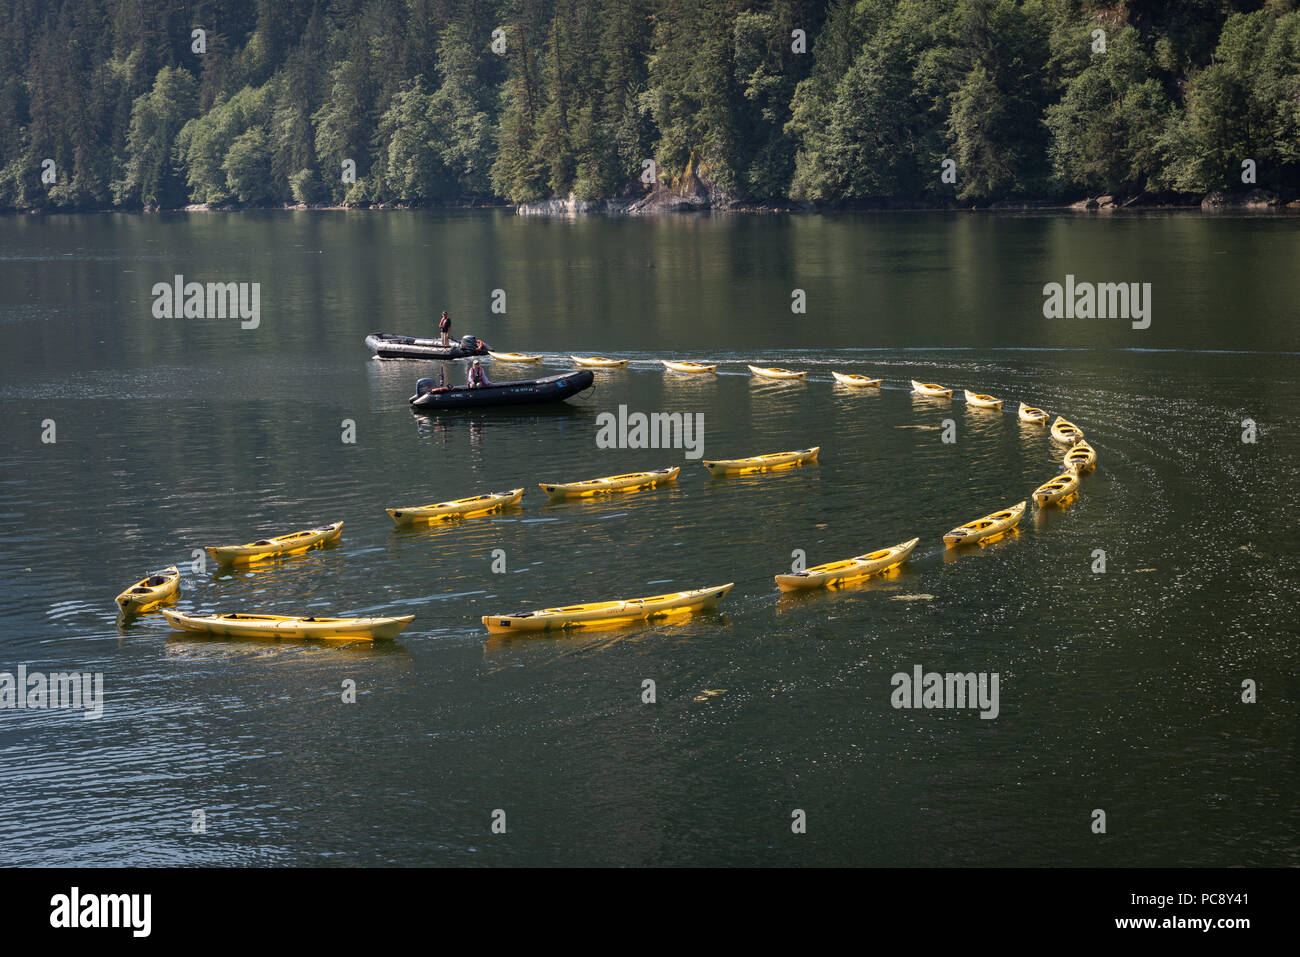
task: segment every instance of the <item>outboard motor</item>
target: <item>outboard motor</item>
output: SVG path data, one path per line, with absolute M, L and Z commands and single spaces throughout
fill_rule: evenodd
M 432 391 L 437 388 L 437 383 L 435 379 L 426 377 L 422 378 L 417 381 L 415 398 L 418 398 Z
M 475 335 L 466 335 L 460 338 L 460 348 L 469 353 L 474 353 L 478 351 L 479 347 L 479 341 Z

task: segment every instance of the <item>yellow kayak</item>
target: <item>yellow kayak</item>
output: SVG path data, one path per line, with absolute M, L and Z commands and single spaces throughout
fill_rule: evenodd
M 553 499 L 578 498 L 595 496 L 620 491 L 628 492 L 655 486 L 659 484 L 675 481 L 680 471 L 680 467 L 671 467 L 656 470 L 631 473 L 570 483 L 543 484 L 539 487 Z
M 1093 471 L 1096 467 L 1097 457 L 1095 449 L 1087 442 L 1081 442 L 1071 448 L 1064 458 L 1064 463 L 1067 470 L 1077 473 Z
M 1084 440 L 1084 432 L 1071 422 L 1058 415 L 1051 427 L 1051 435 L 1053 439 L 1064 444 L 1073 446 Z
M 922 395 L 934 397 L 951 398 L 953 390 L 934 383 L 923 383 L 916 380 L 910 380 L 914 391 Z
M 716 364 L 709 365 L 688 361 L 679 361 L 661 360 L 662 364 L 669 370 L 685 373 L 691 373 L 695 374 L 704 373 L 714 373 L 717 367 Z
M 968 405 L 979 408 L 1001 410 L 1003 405 L 1003 400 L 994 397 L 986 394 L 974 393 L 968 390 L 964 390 L 964 396 Z
M 847 374 L 833 371 L 832 374 L 836 382 L 846 385 L 861 387 L 877 387 L 881 385 L 882 381 L 879 377 L 874 379 L 864 375 L 854 374 Z
M 919 541 L 918 537 L 907 542 L 846 560 L 823 564 L 810 568 L 803 572 L 775 575 L 775 581 L 782 592 L 821 587 L 831 587 L 855 581 L 893 568 L 905 562 Z
M 1027 406 L 1025 403 L 1021 402 L 1018 409 L 1018 416 L 1021 421 L 1034 424 L 1047 424 L 1050 415 L 1045 411 L 1038 408 Z
M 622 623 L 644 620 L 667 615 L 684 614 L 713 608 L 733 588 L 734 582 L 714 587 L 628 600 L 616 600 L 552 608 L 501 616 L 483 616 L 482 621 L 490 633 L 499 634 L 521 631 L 536 631 Z
M 423 506 L 390 508 L 386 510 L 398 525 L 462 518 L 488 513 L 519 502 L 524 492 L 522 488 L 502 492 L 490 493 Z
M 702 463 L 713 475 L 730 474 L 745 474 L 798 466 L 816 462 L 821 447 L 813 447 L 809 449 L 766 454 L 748 458 L 728 460 L 703 461 Z
M 983 518 L 964 524 L 944 535 L 943 539 L 948 547 L 977 542 L 1003 533 L 1013 528 L 1019 523 L 1027 503 L 1023 501 L 1017 505 L 991 514 Z
M 153 610 L 160 604 L 173 598 L 179 594 L 180 575 L 177 566 L 171 566 L 160 573 L 141 580 L 118 595 L 115 600 L 124 614 L 140 614 Z
M 232 613 L 203 616 L 191 616 L 164 608 L 163 612 L 173 629 L 229 637 L 259 637 L 345 639 L 367 638 L 377 640 L 393 639 L 413 621 L 414 615 L 397 617 L 338 618 L 282 616 Z
M 1078 476 L 1072 472 L 1067 472 L 1052 479 L 1035 490 L 1032 496 L 1037 506 L 1041 508 L 1059 502 L 1078 491 L 1079 485 Z
M 300 554 L 314 547 L 322 546 L 339 538 L 343 525 L 342 521 L 332 524 L 236 546 L 210 547 L 205 549 L 219 564 L 245 564 L 266 558 Z
M 775 379 L 798 379 L 803 378 L 808 374 L 805 372 L 798 372 L 786 369 L 774 367 L 760 367 L 749 365 L 748 367 L 753 375 L 759 377 Z
M 620 360 L 604 357 L 587 357 L 571 356 L 571 359 L 580 366 L 606 368 L 623 367 L 627 365 L 630 360 L 624 359 Z
M 541 361 L 544 356 L 509 352 L 495 352 L 489 350 L 488 355 L 494 359 L 505 362 L 516 363 L 536 363 Z

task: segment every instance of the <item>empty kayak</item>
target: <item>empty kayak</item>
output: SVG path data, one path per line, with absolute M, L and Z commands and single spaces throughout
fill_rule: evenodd
M 1050 415 L 1044 410 L 1028 406 L 1025 403 L 1021 402 L 1018 409 L 1018 416 L 1021 421 L 1034 424 L 1047 424 Z
M 983 518 L 964 524 L 944 535 L 943 540 L 949 547 L 977 542 L 1003 533 L 1013 528 L 1019 523 L 1027 503 L 1023 501 L 1017 505 L 991 514 Z
M 953 390 L 934 383 L 923 383 L 916 380 L 910 380 L 913 388 L 915 392 L 922 395 L 934 397 L 949 398 L 952 396 Z
M 1095 469 L 1097 461 L 1097 455 L 1095 450 L 1088 442 L 1081 442 L 1071 448 L 1064 458 L 1065 467 L 1072 472 L 1089 472 Z
M 1084 432 L 1071 422 L 1058 415 L 1051 427 L 1051 435 L 1054 440 L 1072 446 L 1084 440 Z
M 283 616 L 234 613 L 192 616 L 165 609 L 163 613 L 174 630 L 230 637 L 258 637 L 348 639 L 367 638 L 377 640 L 393 639 L 413 621 L 414 615 L 398 617 L 336 618 Z
M 781 591 L 786 592 L 804 589 L 835 586 L 856 581 L 893 568 L 903 563 L 909 556 L 919 541 L 918 537 L 907 542 L 846 560 L 817 565 L 802 572 L 776 575 L 775 581 Z
M 716 371 L 716 364 L 710 365 L 688 361 L 680 361 L 660 360 L 663 365 L 670 370 L 685 373 L 699 374 L 702 373 L 712 373 Z
M 657 470 L 631 473 L 569 483 L 541 484 L 540 487 L 553 499 L 578 498 L 595 496 L 621 491 L 628 492 L 655 486 L 659 484 L 675 481 L 680 471 L 680 467 L 671 467 Z
M 705 461 L 701 462 L 713 475 L 730 474 L 744 474 L 798 466 L 816 462 L 821 447 L 813 447 L 809 449 L 766 454 L 743 459 Z
M 1032 496 L 1038 508 L 1059 502 L 1076 492 L 1079 487 L 1079 478 L 1074 472 L 1067 472 L 1052 479 L 1035 490 Z
M 1003 405 L 1003 400 L 994 397 L 986 394 L 974 393 L 968 390 L 964 390 L 964 396 L 968 405 L 979 408 L 1001 410 Z
M 832 374 L 836 382 L 849 386 L 864 387 L 877 387 L 881 385 L 882 381 L 879 377 L 874 379 L 864 375 L 854 374 L 847 374 L 833 371 Z
M 332 524 L 253 542 L 243 545 L 205 548 L 213 559 L 222 564 L 245 564 L 265 558 L 300 554 L 314 547 L 319 547 L 336 540 L 340 537 L 343 525 L 342 521 Z
M 520 488 L 507 491 L 485 494 L 423 506 L 385 509 L 398 525 L 463 518 L 488 513 L 517 503 L 521 500 L 524 490 Z
M 624 359 L 621 360 L 604 357 L 587 357 L 571 356 L 571 359 L 580 366 L 607 368 L 623 367 L 627 365 L 630 360 Z
M 118 595 L 115 600 L 123 613 L 130 614 L 141 614 L 152 610 L 165 601 L 170 600 L 179 594 L 180 575 L 177 566 L 171 566 L 160 573 L 141 580 Z
M 412 409 L 421 412 L 560 402 L 590 387 L 595 379 L 593 373 L 587 370 L 576 370 L 565 374 L 530 380 L 515 380 L 498 382 L 474 388 L 466 386 L 452 387 L 439 386 L 433 378 L 423 378 L 417 381 L 416 394 L 408 399 Z
M 442 345 L 440 338 L 423 338 L 382 333 L 373 333 L 365 338 L 366 344 L 379 359 L 455 360 L 488 353 L 488 346 L 472 334 L 457 339 L 449 338 L 447 346 Z
M 748 367 L 754 376 L 775 379 L 800 379 L 805 377 L 808 373 L 773 367 L 760 367 L 749 365 Z
M 544 609 L 500 616 L 483 616 L 482 621 L 490 633 L 497 634 L 521 631 L 539 631 L 640 621 L 662 616 L 696 612 L 713 608 L 732 588 L 735 583 L 728 583 L 721 586 L 627 600 L 616 600 Z
M 541 361 L 543 356 L 539 354 L 535 355 L 509 352 L 497 352 L 489 350 L 488 355 L 493 359 L 504 362 L 517 363 L 536 363 Z

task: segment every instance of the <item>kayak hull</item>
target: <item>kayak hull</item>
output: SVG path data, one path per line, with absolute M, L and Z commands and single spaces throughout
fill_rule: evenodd
M 341 521 L 328 525 L 237 546 L 209 547 L 205 549 L 212 558 L 222 565 L 242 565 L 266 559 L 302 554 L 313 548 L 322 547 L 339 539 L 343 525 Z
M 537 363 L 541 361 L 543 357 L 542 355 L 532 355 L 516 353 L 510 353 L 489 351 L 488 355 L 495 360 L 504 362 L 515 363 Z
M 719 586 L 637 599 L 609 601 L 545 609 L 513 615 L 483 617 L 482 622 L 491 634 L 544 631 L 631 623 L 670 615 L 687 614 L 713 609 L 734 586 L 734 582 Z
M 994 397 L 989 395 L 974 393 L 968 390 L 964 390 L 964 395 L 966 403 L 971 406 L 977 408 L 993 410 L 1001 410 L 1003 406 L 1003 400 Z
M 523 487 L 503 492 L 492 493 L 418 507 L 400 507 L 385 509 L 397 525 L 419 524 L 450 520 L 456 520 L 489 513 L 519 503 L 524 492 Z
M 757 367 L 750 364 L 748 367 L 753 375 L 763 378 L 789 380 L 794 379 L 801 379 L 807 376 L 807 372 L 803 372 L 773 367 Z
M 459 339 L 449 339 L 449 345 L 443 347 L 440 338 L 424 338 L 383 333 L 372 333 L 366 337 L 365 342 L 378 359 L 454 360 L 476 356 L 488 355 L 489 350 L 485 344 L 473 337 L 463 337 Z M 468 341 L 473 339 L 473 345 Z
M 630 492 L 653 487 L 675 481 L 680 471 L 680 466 L 656 470 L 633 473 L 571 483 L 542 484 L 538 486 L 554 500 L 591 497 L 618 492 Z
M 694 374 L 700 374 L 715 373 L 717 368 L 716 364 L 710 365 L 686 361 L 680 361 L 660 360 L 667 369 L 678 372 Z
M 953 390 L 934 383 L 923 383 L 916 380 L 910 380 L 912 386 L 915 392 L 921 395 L 939 398 L 952 398 Z
M 707 461 L 701 462 L 713 475 L 736 474 L 745 474 L 796 467 L 817 462 L 820 450 L 820 446 L 808 449 L 795 451 L 767 454 L 744 459 Z
M 180 592 L 180 575 L 177 566 L 171 566 L 158 575 L 149 577 L 138 582 L 118 595 L 115 600 L 122 613 L 128 615 L 142 614 L 156 609 L 160 604 L 173 600 Z
M 224 637 L 242 638 L 355 639 L 388 640 L 396 638 L 413 620 L 414 616 L 357 618 L 326 618 L 259 615 L 245 615 L 234 613 L 205 616 L 192 616 L 165 609 L 164 614 L 174 630 Z
M 1042 508 L 1062 501 L 1077 492 L 1079 487 L 1078 476 L 1072 472 L 1067 472 L 1054 478 L 1034 491 L 1032 497 L 1037 507 Z
M 624 367 L 628 365 L 629 360 L 625 359 L 620 360 L 603 357 L 585 357 L 571 356 L 570 358 L 579 366 L 595 368 L 615 368 Z
M 1084 433 L 1079 427 L 1058 415 L 1051 425 L 1051 437 L 1058 442 L 1073 447 L 1084 440 Z
M 801 573 L 782 574 L 774 576 L 777 586 L 783 592 L 817 588 L 830 588 L 859 581 L 872 575 L 886 572 L 904 563 L 919 542 L 919 537 L 907 542 L 850 559 L 816 566 Z
M 833 371 L 832 375 L 835 381 L 840 384 L 855 387 L 879 387 L 882 383 L 882 379 L 878 378 L 873 379 L 864 375 L 854 374 L 847 374 Z
M 521 380 L 496 383 L 478 388 L 455 387 L 411 397 L 410 404 L 414 410 L 423 412 L 486 407 L 549 403 L 562 401 L 575 395 L 592 385 L 594 378 L 590 371 L 579 370 L 570 373 L 531 380 Z
M 1095 449 L 1086 442 L 1080 442 L 1069 450 L 1063 460 L 1066 469 L 1073 473 L 1091 472 L 1096 468 L 1097 456 Z
M 1047 424 L 1049 419 L 1049 415 L 1046 411 L 1033 407 L 1029 407 L 1023 402 L 1019 404 L 1018 415 L 1020 421 L 1033 424 Z
M 1023 515 L 1027 503 L 1023 501 L 1017 505 L 961 526 L 944 535 L 943 540 L 948 547 L 976 543 L 1004 534 L 1017 526 Z

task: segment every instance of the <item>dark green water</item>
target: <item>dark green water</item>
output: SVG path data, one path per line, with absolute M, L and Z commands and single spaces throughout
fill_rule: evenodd
M 1292 502 L 1300 460 L 1300 219 L 1154 215 L 1126 218 L 972 215 L 544 221 L 497 213 L 386 213 L 0 218 L 0 629 L 0 670 L 103 672 L 104 716 L 95 722 L 69 711 L 0 711 L 0 864 L 507 864 L 1298 865 L 1299 535 Z M 119 629 L 112 597 L 129 583 L 206 545 L 227 544 L 343 519 L 341 546 L 241 573 L 185 570 L 180 609 L 316 614 L 415 613 L 414 625 L 388 645 L 203 640 L 172 635 L 156 614 Z M 547 373 L 568 369 L 570 352 L 633 358 L 564 409 L 414 417 L 405 400 L 433 364 L 371 361 L 361 339 L 370 331 L 432 334 L 440 310 L 500 349 L 545 352 Z M 488 640 L 480 615 L 729 582 L 737 585 L 716 614 L 607 632 Z M 1059 471 L 1061 449 L 1013 414 L 1020 399 L 1078 422 L 1101 457 L 1073 506 L 1025 516 L 1019 536 L 953 556 L 939 541 L 947 529 L 1019 500 Z M 682 451 L 597 449 L 597 414 L 629 410 L 704 413 L 706 458 L 821 445 L 820 466 L 717 481 Z M 771 579 L 802 548 L 813 565 L 916 537 L 923 539 L 902 574 L 836 593 L 780 598 Z M 180 273 L 192 281 L 260 282 L 262 321 L 153 319 L 151 287 Z M 1000 714 L 891 708 L 891 675 L 923 669 L 1000 674 Z M 1043 319 L 1043 284 L 1076 279 L 1152 283 L 1153 321 Z M 522 508 L 431 530 L 396 531 L 383 510 L 523 485 Z M 535 483 L 571 480 L 682 463 L 677 486 L 593 503 L 549 505 Z M 1003 415 L 910 396 L 911 377 L 1006 398 Z M 809 370 L 803 384 L 751 380 L 747 360 Z M 659 358 L 721 361 L 717 378 L 664 374 Z M 831 385 L 831 369 L 884 376 L 885 389 L 860 393 Z M 525 377 L 531 367 L 492 365 L 494 378 Z M 491 290 L 506 290 L 507 314 L 489 313 Z M 794 288 L 807 292 L 807 315 L 789 311 Z M 1258 683 L 1258 704 L 1240 702 L 1244 679 Z M 792 810 L 807 812 L 807 834 L 791 833 Z M 1258 422 L 1258 442 L 1242 443 L 1244 418 Z M 506 811 L 506 834 L 490 832 L 493 810 Z M 657 703 L 641 703 L 643 680 L 656 682 Z M 1105 835 L 1089 829 L 1096 808 L 1107 812 Z M 357 703 L 340 702 L 344 681 L 357 682 Z M 343 419 L 355 421 L 356 444 L 341 442 Z M 507 573 L 492 573 L 493 550 L 504 549 Z

